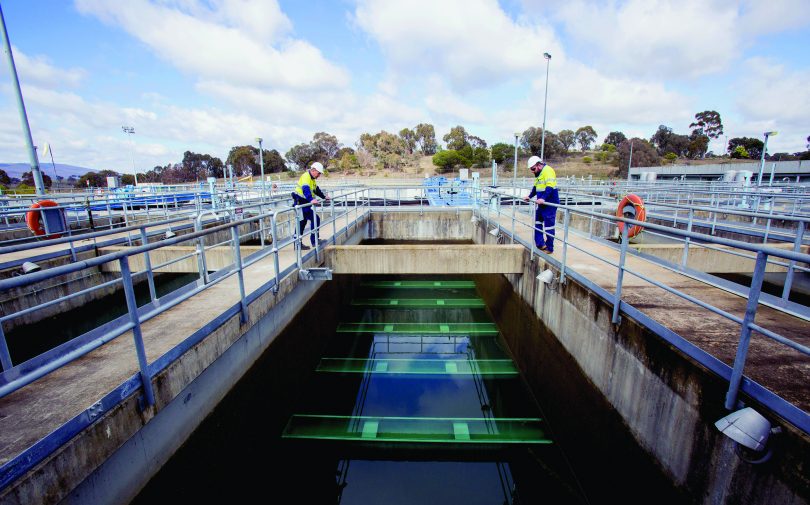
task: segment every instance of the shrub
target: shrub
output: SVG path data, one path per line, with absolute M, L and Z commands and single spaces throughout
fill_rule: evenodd
M 582 160 L 584 163 L 589 164 L 592 162 L 592 158 L 588 156 L 584 156 Z
M 669 152 L 664 155 L 664 160 L 669 163 L 673 163 L 677 160 L 677 156 L 674 152 Z

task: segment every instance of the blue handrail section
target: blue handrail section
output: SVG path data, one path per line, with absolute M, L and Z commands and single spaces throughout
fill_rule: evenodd
M 425 189 L 425 194 L 430 206 L 468 206 L 473 205 L 475 201 L 472 195 L 470 181 L 457 178 L 449 181 L 443 176 L 435 176 L 426 179 L 423 185 Z

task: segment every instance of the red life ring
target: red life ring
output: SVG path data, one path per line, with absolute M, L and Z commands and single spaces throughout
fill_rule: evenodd
M 633 219 L 637 221 L 646 221 L 646 212 L 643 200 L 637 195 L 631 193 L 624 196 L 617 207 L 616 216 L 622 218 L 626 218 Z M 631 238 L 637 236 L 643 231 L 643 227 L 639 225 L 632 225 L 628 230 L 628 237 Z M 625 223 L 623 222 L 618 222 L 617 225 L 620 235 L 623 232 Z
M 40 236 L 45 234 L 45 231 L 43 227 L 42 220 L 41 211 L 32 210 L 48 207 L 58 207 L 59 205 L 55 202 L 51 200 L 43 200 L 32 204 L 29 208 L 30 209 L 26 214 L 26 223 L 28 227 L 35 235 Z M 58 232 L 47 236 L 47 238 L 58 238 L 62 236 Z

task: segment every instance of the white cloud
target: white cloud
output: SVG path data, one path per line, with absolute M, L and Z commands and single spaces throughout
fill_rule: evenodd
M 604 71 L 633 76 L 676 78 L 694 77 L 724 70 L 740 55 L 740 39 L 747 35 L 740 30 L 738 9 L 733 3 L 714 0 L 640 0 L 593 2 L 579 0 L 563 4 L 556 14 L 576 43 L 596 54 L 593 64 Z
M 83 69 L 76 68 L 62 69 L 53 66 L 48 58 L 40 55 L 31 57 L 16 47 L 12 47 L 12 52 L 20 81 L 29 84 L 51 86 L 55 83 L 70 87 L 75 87 L 79 85 L 85 77 L 86 73 Z M 8 76 L 8 67 L 3 64 L 0 74 Z
M 230 83 L 269 88 L 302 89 L 316 90 L 340 88 L 348 85 L 349 77 L 347 70 L 325 59 L 319 49 L 304 41 L 286 38 L 274 45 L 270 43 L 289 28 L 289 21 L 281 12 L 276 2 L 270 2 L 270 7 L 262 6 L 260 1 L 214 2 L 221 9 L 207 12 L 201 4 L 186 1 L 181 6 L 174 2 L 154 2 L 147 0 L 133 0 L 111 3 L 104 0 L 76 0 L 79 11 L 97 16 L 107 22 L 121 27 L 146 45 L 159 56 L 183 71 L 204 79 L 227 79 Z M 261 30 L 265 24 L 270 36 Z M 239 12 L 241 7 L 249 7 L 247 11 Z
M 546 25 L 530 26 L 514 21 L 505 14 L 496 0 L 443 0 L 439 2 L 428 0 L 415 0 L 408 2 L 393 0 L 358 0 L 353 19 L 355 23 L 379 44 L 392 70 L 404 78 L 425 73 L 440 73 L 445 76 L 452 89 L 465 91 L 516 78 L 521 79 L 539 71 L 543 62 L 542 51 L 561 52 L 550 27 Z
M 778 135 L 769 139 L 769 152 L 795 152 L 805 150 L 806 139 L 810 132 L 810 86 L 810 71 L 806 70 L 791 71 L 781 65 L 762 58 L 751 58 L 744 63 L 747 71 L 734 86 L 739 92 L 736 102 L 737 112 L 742 119 L 739 131 L 735 131 L 734 136 L 749 136 L 761 139 L 764 131 L 779 131 Z

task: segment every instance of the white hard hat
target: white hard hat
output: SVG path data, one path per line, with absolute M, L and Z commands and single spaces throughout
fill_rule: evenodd
M 326 171 L 325 170 L 323 166 L 320 162 L 314 162 L 311 166 L 311 168 L 316 170 L 320 173 L 322 174 Z
M 527 165 L 528 168 L 531 168 L 539 162 L 541 162 L 541 158 L 537 156 L 533 156 L 529 158 Z

